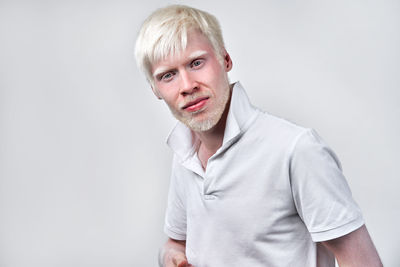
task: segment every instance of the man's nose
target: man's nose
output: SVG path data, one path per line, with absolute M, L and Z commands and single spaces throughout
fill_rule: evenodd
M 183 95 L 185 95 L 193 93 L 194 91 L 198 89 L 198 84 L 191 73 L 187 71 L 182 71 L 180 72 L 181 76 L 181 84 L 180 93 Z

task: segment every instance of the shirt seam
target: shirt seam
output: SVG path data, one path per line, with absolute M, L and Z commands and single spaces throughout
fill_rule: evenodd
M 294 152 L 298 144 L 300 139 L 307 133 L 311 131 L 312 130 L 308 128 L 304 128 L 294 139 L 293 143 L 289 149 L 288 152 L 286 163 L 287 163 L 288 175 L 289 182 L 291 193 L 292 191 L 292 198 L 293 196 L 292 180 L 291 177 L 292 177 L 291 172 L 291 168 Z M 297 210 L 297 205 L 293 197 L 293 200 Z
M 338 225 L 328 229 L 324 230 L 310 231 L 311 234 L 316 234 L 325 233 L 339 229 L 355 222 L 359 220 L 362 221 L 364 221 L 363 220 L 362 216 L 356 216 L 347 222 L 343 224 Z
M 165 225 L 165 228 L 166 232 L 169 232 L 177 236 L 181 237 L 185 239 L 186 237 L 186 233 L 182 233 L 175 230 L 174 227 L 171 227 L 167 225 Z

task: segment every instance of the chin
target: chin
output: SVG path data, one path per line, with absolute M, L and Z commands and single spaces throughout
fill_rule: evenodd
M 207 131 L 213 128 L 220 120 L 222 116 L 221 108 L 221 110 L 217 110 L 212 113 L 214 114 L 200 114 L 204 116 L 194 116 L 182 118 L 181 122 L 183 123 L 192 130 L 196 132 L 202 132 Z
M 229 101 L 230 91 L 226 90 L 223 95 L 218 100 L 214 108 L 212 108 L 196 113 L 191 114 L 187 114 L 181 113 L 169 106 L 172 113 L 175 117 L 193 131 L 198 132 L 204 132 L 210 130 L 217 125 L 221 118 L 226 107 L 227 102 Z
M 202 122 L 191 122 L 185 123 L 190 129 L 196 132 L 200 132 L 207 131 L 213 128 L 217 123 L 210 119 Z

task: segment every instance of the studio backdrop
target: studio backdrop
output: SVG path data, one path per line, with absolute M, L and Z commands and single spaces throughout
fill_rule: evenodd
M 166 238 L 162 232 L 172 153 L 164 142 L 175 122 L 165 104 L 157 100 L 135 62 L 133 52 L 136 37 L 142 21 L 155 9 L 173 3 L 182 3 L 205 10 L 215 15 L 221 23 L 227 49 L 233 59 L 233 68 L 230 74 L 230 81 L 240 81 L 246 89 L 253 104 L 268 112 L 317 131 L 339 156 L 355 199 L 362 209 L 367 227 L 386 267 L 400 266 L 400 203 L 398 192 L 400 178 L 398 172 L 400 144 L 400 2 L 390 0 L 354 1 L 261 1 L 163 1 L 159 0 L 137 1 L 118 0 L 46 1 L 0 0 L 0 267 L 24 267 L 117 266 L 152 267 L 157 265 L 157 251 Z

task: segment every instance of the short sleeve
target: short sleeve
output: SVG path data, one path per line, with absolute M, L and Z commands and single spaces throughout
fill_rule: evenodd
M 168 200 L 165 219 L 164 231 L 170 238 L 178 240 L 186 240 L 186 209 L 184 199 L 184 191 L 180 182 L 179 184 L 179 170 L 177 161 L 175 157 L 174 158 L 172 168 L 169 190 L 168 196 Z
M 291 154 L 290 165 L 290 177 L 293 197 L 298 213 L 302 219 L 311 235 L 314 242 L 318 242 L 328 240 L 342 236 L 351 232 L 362 226 L 364 223 L 360 209 L 352 197 L 351 191 L 343 174 L 339 160 L 332 150 L 327 146 L 314 130 L 307 130 L 300 135 L 296 141 Z

